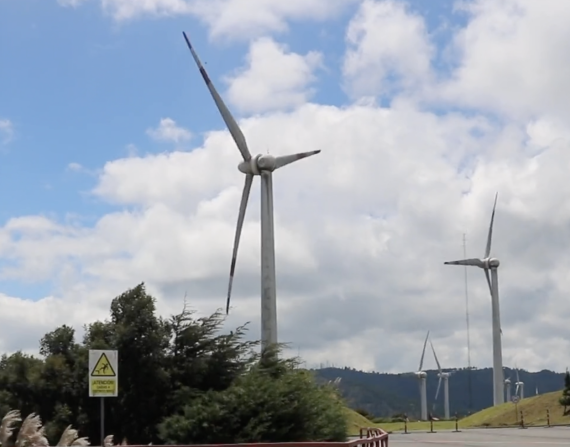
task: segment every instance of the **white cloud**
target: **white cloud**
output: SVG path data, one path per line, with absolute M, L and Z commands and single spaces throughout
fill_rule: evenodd
M 211 35 L 215 37 L 228 37 L 234 39 L 247 39 L 263 35 L 272 32 L 285 32 L 288 28 L 287 21 L 294 20 L 324 20 L 334 16 L 357 0 L 291 0 L 284 2 L 272 0 L 146 0 L 142 1 L 122 0 L 101 0 L 103 10 L 117 21 L 123 21 L 147 17 L 168 17 L 191 14 L 199 18 L 209 26 Z
M 286 46 L 278 44 L 270 38 L 261 38 L 252 42 L 247 57 L 247 67 L 241 69 L 234 76 L 227 79 L 229 84 L 228 99 L 242 111 L 258 113 L 278 109 L 286 109 L 306 103 L 314 91 L 308 86 L 317 79 L 313 71 L 322 66 L 322 54 L 312 51 L 303 56 L 288 51 Z
M 349 48 L 345 56 L 343 71 L 349 92 L 357 96 L 390 93 L 395 89 L 416 87 L 429 80 L 431 73 L 430 65 L 433 49 L 429 41 L 423 18 L 409 11 L 404 3 L 393 1 L 364 0 L 348 27 L 346 37 Z
M 71 171 L 78 172 L 82 171 L 84 168 L 81 164 L 74 162 L 72 162 L 67 165 L 67 169 Z
M 0 135 L 3 136 L 3 143 L 6 144 L 13 138 L 14 132 L 14 128 L 13 124 L 10 120 L 6 119 L 0 119 Z
M 275 191 L 280 339 L 300 345 L 309 361 L 328 360 L 379 369 L 409 370 L 417 363 L 416 354 L 425 330 L 431 329 L 443 359 L 451 366 L 464 362 L 463 273 L 441 263 L 459 256 L 461 232 L 468 232 L 472 255 L 482 252 L 494 191 L 500 190 L 494 251 L 502 260 L 501 283 L 505 356 L 507 364 L 516 354 L 527 368 L 546 366 L 563 368 L 565 359 L 540 357 L 532 347 L 556 334 L 568 336 L 566 326 L 548 319 L 553 306 L 562 322 L 570 313 L 565 294 L 567 286 L 563 266 L 570 266 L 563 240 L 569 240 L 570 192 L 563 181 L 570 152 L 563 146 L 549 146 L 537 157 L 525 156 L 525 129 L 517 134 L 486 123 L 485 119 L 423 112 L 406 103 L 396 102 L 390 110 L 371 105 L 342 108 L 308 104 L 290 113 L 279 113 L 244 120 L 243 128 L 253 148 L 271 147 L 273 154 L 289 153 L 294 148 L 326 148 L 321 154 L 275 173 Z M 193 303 L 205 312 L 222 306 L 242 177 L 235 167 L 240 155 L 226 132 L 210 133 L 202 147 L 193 151 L 125 158 L 107 163 L 94 193 L 105 200 L 122 203 L 132 209 L 104 215 L 93 228 L 59 224 L 42 217 L 12 219 L 0 233 L 0 254 L 13 262 L 13 268 L 2 270 L 2 278 L 56 278 L 66 285 L 57 299 L 78 324 L 92 317 L 75 302 L 74 290 L 97 290 L 86 294 L 84 300 L 93 297 L 100 316 L 104 300 L 144 279 L 158 295 L 161 311 L 175 310 L 187 289 Z M 238 264 L 232 324 L 252 319 L 252 336 L 258 335 L 259 215 L 259 188 L 253 188 Z M 471 277 L 474 363 L 489 365 L 489 300 L 483 276 L 473 270 Z M 375 354 L 364 363 L 353 355 L 352 344 L 362 345 Z M 493 154 L 504 146 L 518 146 L 507 161 Z M 491 145 L 492 152 L 476 155 L 482 140 Z M 471 178 L 459 168 L 470 157 Z M 399 342 L 378 344 L 372 340 L 391 338 Z M 520 346 L 530 347 L 529 354 L 519 355 Z M 560 267 L 560 275 L 547 270 L 551 265 Z M 552 184 L 559 192 L 553 196 Z M 533 243 L 536 234 L 544 235 Z
M 161 118 L 158 128 L 150 128 L 145 132 L 152 138 L 158 141 L 163 141 L 177 143 L 177 144 L 183 142 L 190 140 L 192 136 L 191 132 L 184 128 L 178 126 L 174 120 L 170 118 Z
M 570 51 L 570 28 L 567 21 L 570 16 L 570 3 L 553 0 L 543 0 L 539 2 L 532 0 L 476 0 L 463 6 L 470 16 L 469 24 L 457 34 L 454 47 L 459 59 L 453 78 L 445 84 L 444 89 L 435 91 L 435 96 L 441 95 L 454 102 L 473 107 L 478 107 L 519 117 L 523 119 L 546 113 L 563 114 L 568 118 L 568 104 L 570 100 L 570 90 L 567 86 L 570 75 L 570 60 L 566 56 Z
M 81 4 L 86 2 L 88 0 L 57 0 L 58 4 L 65 7 L 67 6 L 74 7 L 80 6 Z

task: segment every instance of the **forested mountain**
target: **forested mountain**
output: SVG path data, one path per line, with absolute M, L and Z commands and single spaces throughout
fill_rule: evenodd
M 365 410 L 376 417 L 390 417 L 396 414 L 407 413 L 409 417 L 419 417 L 419 388 L 417 379 L 413 376 L 372 372 L 364 372 L 349 368 L 330 367 L 314 370 L 318 377 L 324 380 L 334 380 L 337 376 L 342 379 L 339 385 L 342 394 L 352 408 Z M 449 378 L 450 411 L 452 415 L 456 412 L 461 416 L 492 406 L 492 369 L 457 369 Z M 562 389 L 564 385 L 564 374 L 545 370 L 538 372 L 519 371 L 519 376 L 524 385 L 526 398 L 536 394 L 536 389 L 540 394 Z M 437 370 L 427 370 L 427 381 L 428 410 L 432 411 L 438 380 Z M 439 394 L 434 414 L 441 416 L 443 412 L 443 388 Z M 513 396 L 516 380 L 516 372 L 510 368 L 505 368 L 505 377 L 511 377 Z M 468 389 L 471 380 L 471 393 Z

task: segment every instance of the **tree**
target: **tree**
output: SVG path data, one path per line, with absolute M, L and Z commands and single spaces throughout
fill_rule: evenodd
M 221 391 L 210 390 L 202 394 L 184 407 L 182 414 L 167 417 L 159 427 L 160 438 L 167 444 L 280 442 L 325 441 L 345 441 L 347 434 L 347 423 L 345 409 L 334 388 L 328 385 L 318 386 L 312 373 L 298 368 L 297 359 L 278 359 L 277 351 L 272 354 L 264 354 L 263 358 L 254 363 L 246 373 L 236 379 L 228 389 Z
M 76 342 L 74 328 L 63 325 L 46 334 L 40 341 L 40 358 L 19 353 L 0 357 L 0 410 L 19 409 L 23 414 L 37 413 L 45 423 L 46 436 L 54 446 L 64 428 L 71 424 L 96 445 L 99 439 L 100 400 L 88 397 L 88 350 L 93 349 L 115 349 L 119 351 L 118 361 L 119 397 L 105 399 L 106 434 L 112 434 L 119 441 L 125 438 L 132 444 L 158 443 L 163 439 L 219 442 L 220 438 L 233 443 L 237 440 L 327 440 L 344 439 L 346 432 L 344 409 L 334 389 L 317 385 L 311 373 L 299 369 L 295 359 L 278 359 L 277 352 L 260 357 L 255 353 L 258 343 L 246 340 L 247 324 L 227 332 L 223 330 L 224 317 L 221 311 L 200 319 L 185 305 L 181 313 L 165 319 L 157 315 L 155 301 L 142 283 L 111 300 L 109 319 L 86 324 L 83 339 Z
M 567 368 L 566 371 L 564 379 L 564 388 L 562 394 L 562 395 L 559 400 L 560 405 L 563 406 L 564 410 L 564 414 L 566 415 L 568 411 L 568 407 L 570 407 L 570 373 Z

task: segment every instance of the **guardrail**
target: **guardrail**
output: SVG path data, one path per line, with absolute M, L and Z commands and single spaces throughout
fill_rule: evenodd
M 183 445 L 162 445 L 159 447 L 294 447 L 382 447 L 388 447 L 388 433 L 381 429 L 377 428 L 360 428 L 360 438 L 343 442 L 294 442 L 272 443 L 247 443 L 225 444 L 205 444 Z M 127 447 L 149 447 L 145 445 L 130 445 Z

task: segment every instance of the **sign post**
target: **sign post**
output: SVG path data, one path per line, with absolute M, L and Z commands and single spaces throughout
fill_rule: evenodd
M 511 400 L 515 405 L 515 413 L 516 421 L 518 424 L 518 408 L 519 396 L 515 395 L 516 396 L 512 396 Z
M 104 397 L 118 397 L 118 351 L 114 350 L 89 350 L 89 370 L 88 374 L 89 386 L 89 397 L 100 397 L 100 424 L 101 447 L 104 443 L 105 419 L 105 414 Z

